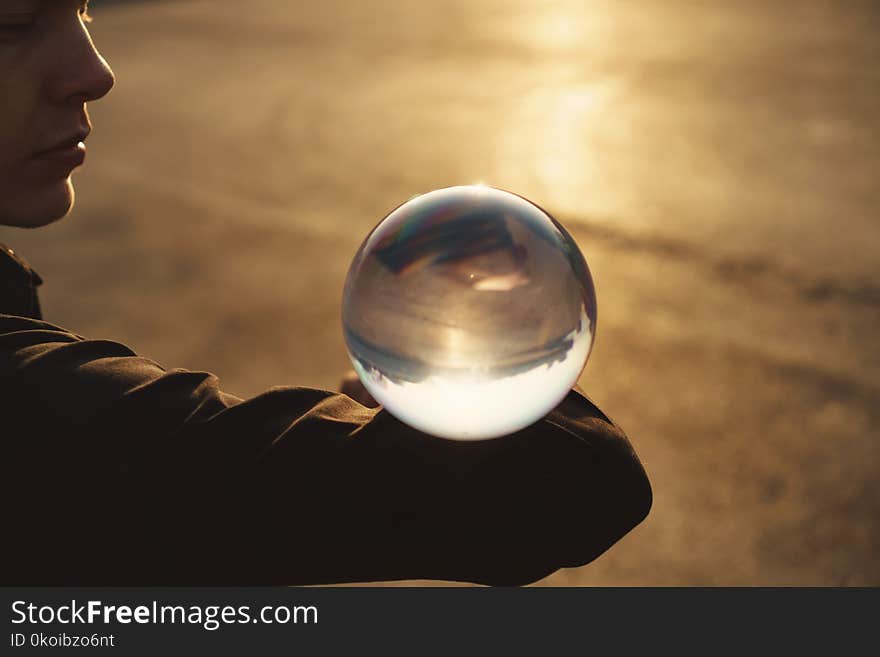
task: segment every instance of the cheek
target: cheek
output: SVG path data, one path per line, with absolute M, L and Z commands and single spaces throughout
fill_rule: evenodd
M 0 44 L 0 96 L 3 100 L 0 104 L 0 143 L 6 147 L 17 146 L 16 152 L 21 153 L 23 147 L 28 140 L 32 140 L 36 126 L 48 117 L 42 116 L 48 109 L 48 103 L 44 101 L 41 109 L 42 82 L 45 77 L 42 64 L 32 56 L 11 57 L 3 52 L 4 45 Z
M 0 97 L 3 101 L 0 105 L 0 169 L 5 173 L 12 155 L 11 149 L 14 145 L 15 135 L 17 131 L 15 127 L 19 122 L 17 117 L 17 113 L 13 107 L 14 92 L 4 80 L 0 77 Z
M 32 155 L 44 145 L 45 131 L 53 129 L 57 123 L 55 109 L 43 93 L 46 68 L 39 58 L 44 54 L 33 49 L 12 53 L 0 46 L 0 149 L 0 224 L 34 227 L 50 223 L 65 215 L 73 203 L 73 189 L 67 176 L 46 175 L 34 163 Z
M 6 195 L 20 188 L 25 182 L 22 178 L 24 162 L 39 146 L 37 129 L 40 123 L 41 114 L 38 100 L 39 96 L 38 87 L 34 80 L 28 79 L 19 67 L 10 72 L 0 56 L 0 101 L 0 194 Z

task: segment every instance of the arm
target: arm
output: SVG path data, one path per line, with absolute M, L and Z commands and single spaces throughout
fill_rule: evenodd
M 651 505 L 651 489 L 639 461 L 621 431 L 581 394 L 574 392 L 544 420 L 505 439 L 468 443 L 435 439 L 407 427 L 381 409 L 369 409 L 340 394 L 305 388 L 274 388 L 247 401 L 222 393 L 213 375 L 179 370 L 167 371 L 116 343 L 86 340 L 44 322 L 0 315 L 0 398 L 3 404 L 3 461 L 11 466 L 4 512 L 12 554 L 3 561 L 3 581 L 8 584 L 298 584 L 420 578 L 507 584 L 529 583 L 563 567 L 580 565 L 594 559 L 644 518 Z

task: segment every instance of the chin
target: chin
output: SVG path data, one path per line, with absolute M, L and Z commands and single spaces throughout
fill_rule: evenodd
M 70 177 L 49 187 L 18 196 L 6 202 L 0 201 L 0 224 L 23 228 L 38 228 L 55 222 L 66 216 L 73 207 L 75 199 L 75 192 Z

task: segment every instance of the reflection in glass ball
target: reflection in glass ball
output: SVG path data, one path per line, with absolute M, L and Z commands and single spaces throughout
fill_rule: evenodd
M 488 187 L 475 185 L 440 189 L 414 198 L 392 211 L 367 237 L 354 258 L 345 283 L 342 314 L 345 339 L 355 369 L 369 393 L 398 419 L 421 431 L 441 437 L 464 440 L 488 439 L 517 431 L 540 419 L 557 405 L 576 382 L 589 356 L 596 326 L 596 300 L 591 274 L 575 242 L 561 225 L 540 208 L 518 195 Z

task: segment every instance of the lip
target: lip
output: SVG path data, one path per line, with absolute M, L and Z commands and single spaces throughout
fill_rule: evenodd
M 35 159 L 47 165 L 52 169 L 65 170 L 71 170 L 83 164 L 87 150 L 84 141 L 86 135 L 78 135 L 59 143 L 57 146 L 35 154 Z

